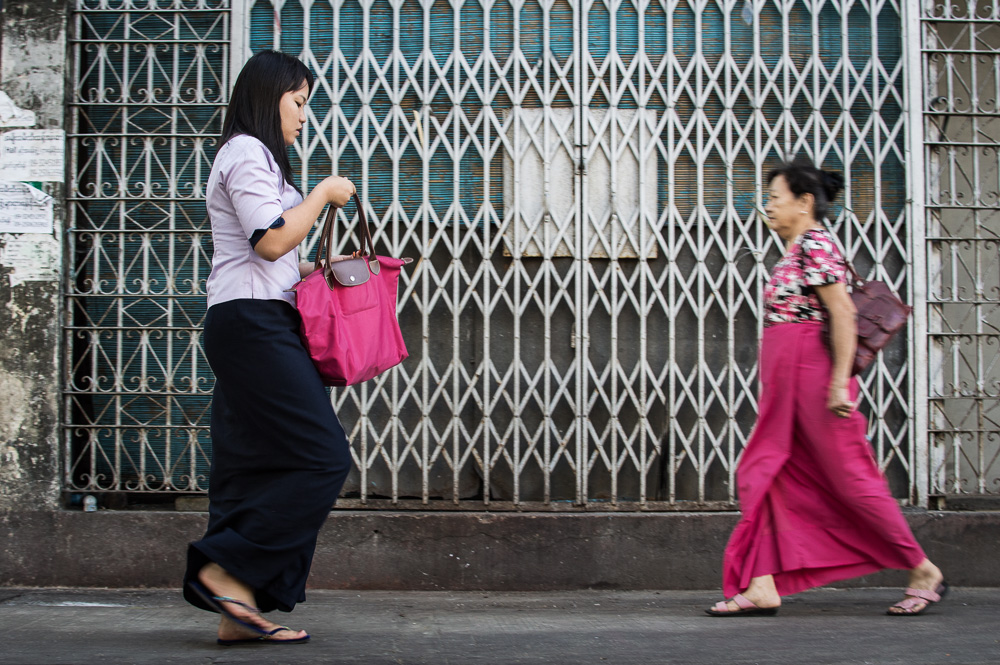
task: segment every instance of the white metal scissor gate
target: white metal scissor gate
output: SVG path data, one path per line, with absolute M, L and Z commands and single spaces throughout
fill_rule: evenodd
M 905 164 L 906 124 L 901 5 L 890 1 L 647 0 L 595 2 L 540 1 L 290 0 L 226 2 L 104 2 L 80 0 L 75 111 L 82 120 L 106 108 L 131 109 L 140 86 L 108 93 L 105 79 L 139 80 L 148 67 L 178 92 L 158 109 L 183 119 L 191 108 L 216 113 L 230 76 L 253 49 L 277 48 L 300 56 L 318 76 L 308 123 L 295 149 L 304 187 L 335 171 L 357 181 L 376 224 L 379 251 L 420 259 L 401 281 L 400 315 L 411 358 L 375 381 L 332 396 L 354 444 L 357 466 L 345 505 L 459 507 L 669 509 L 733 505 L 735 464 L 755 417 L 756 353 L 762 285 L 779 249 L 757 216 L 766 169 L 787 154 L 806 154 L 845 174 L 850 185 L 834 225 L 859 267 L 912 296 Z M 69 489 L 152 491 L 204 490 L 210 374 L 198 348 L 199 314 L 179 321 L 180 303 L 203 290 L 209 245 L 203 213 L 190 212 L 190 227 L 126 226 L 131 211 L 170 196 L 197 202 L 207 179 L 213 121 L 192 132 L 200 147 L 168 167 L 164 156 L 184 132 L 156 122 L 121 124 L 120 145 L 81 129 L 73 134 L 81 163 L 147 164 L 108 172 L 78 169 L 73 201 L 75 272 L 67 298 L 77 318 L 68 326 L 67 481 Z M 903 336 L 864 380 L 875 448 L 897 494 L 910 498 L 915 492 L 910 345 Z M 148 59 L 117 58 L 113 22 L 147 15 L 191 19 L 185 8 L 197 6 L 201 31 L 135 31 Z M 197 59 L 199 76 L 212 78 L 212 97 L 192 107 L 182 98 L 188 69 L 164 64 L 217 47 L 222 55 Z M 127 315 L 142 300 L 174 316 L 171 335 L 160 331 L 162 318 L 133 322 Z M 168 185 L 138 184 L 153 163 Z M 344 217 L 339 238 L 343 247 L 356 246 Z M 92 210 L 116 210 L 100 228 Z M 161 383 L 144 379 L 159 368 L 169 377 Z M 179 178 L 176 163 L 198 163 Z M 168 255 L 157 242 L 176 237 Z M 227 35 L 207 32 L 213 19 Z M 147 399 L 148 413 L 132 407 Z

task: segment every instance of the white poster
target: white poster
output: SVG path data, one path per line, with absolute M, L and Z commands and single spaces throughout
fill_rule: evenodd
M 53 281 L 59 278 L 58 268 L 59 264 L 59 242 L 50 235 L 15 235 L 1 239 L 3 246 L 0 250 L 0 264 L 11 269 L 8 274 L 12 287 L 28 281 Z
M 23 181 L 49 181 L 64 182 L 65 131 L 61 130 L 43 130 L 21 129 L 5 132 L 0 138 L 0 180 Z
M 36 125 L 36 114 L 32 111 L 19 108 L 5 92 L 0 91 L 0 127 L 30 127 Z
M 24 183 L 8 181 L 0 181 L 0 232 L 13 233 L 53 233 L 54 224 L 53 199 L 42 191 Z

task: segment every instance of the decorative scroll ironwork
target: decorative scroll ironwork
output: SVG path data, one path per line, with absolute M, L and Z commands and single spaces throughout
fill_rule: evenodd
M 200 337 L 205 308 L 204 284 L 210 267 L 211 246 L 203 197 L 228 92 L 229 5 L 223 0 L 78 0 L 73 15 L 72 51 L 73 81 L 69 138 L 72 175 L 68 194 L 69 222 L 67 250 L 72 265 L 66 280 L 65 332 L 66 336 L 65 463 L 67 489 L 134 491 L 205 491 L 209 453 L 207 412 L 212 384 L 211 372 L 202 354 Z
M 935 494 L 1000 494 L 1000 2 L 970 0 L 961 2 L 925 2 L 923 15 L 925 99 L 924 112 L 928 191 L 926 215 L 928 278 L 930 457 L 931 492 Z

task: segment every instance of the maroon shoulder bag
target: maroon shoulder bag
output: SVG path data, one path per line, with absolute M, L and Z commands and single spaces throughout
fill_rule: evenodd
M 857 311 L 857 345 L 851 373 L 856 376 L 869 367 L 877 355 L 897 332 L 902 329 L 912 311 L 912 307 L 902 302 L 885 283 L 877 280 L 864 280 L 856 271 L 844 255 L 843 259 L 851 277 L 849 284 L 851 288 L 850 296 Z M 829 316 L 823 324 L 823 336 L 832 355 L 832 346 L 830 338 Z M 805 262 L 801 242 L 798 248 L 800 263 Z

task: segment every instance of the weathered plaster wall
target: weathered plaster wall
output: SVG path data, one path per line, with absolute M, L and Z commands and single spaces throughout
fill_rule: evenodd
M 34 252 L 36 265 L 21 266 L 17 272 L 0 260 L 0 429 L 0 512 L 25 509 L 56 509 L 59 495 L 59 467 L 58 463 L 60 374 L 59 370 L 60 318 L 61 233 L 65 198 L 62 183 L 45 183 L 42 189 L 55 198 L 54 234 L 16 234 L 42 251 Z M 2 12 L 2 42 L 0 46 L 0 87 L 18 108 L 34 111 L 37 129 L 63 129 L 65 114 L 66 33 L 68 4 L 67 0 L 4 0 Z M 7 246 L 16 235 L 0 233 L 0 246 Z

